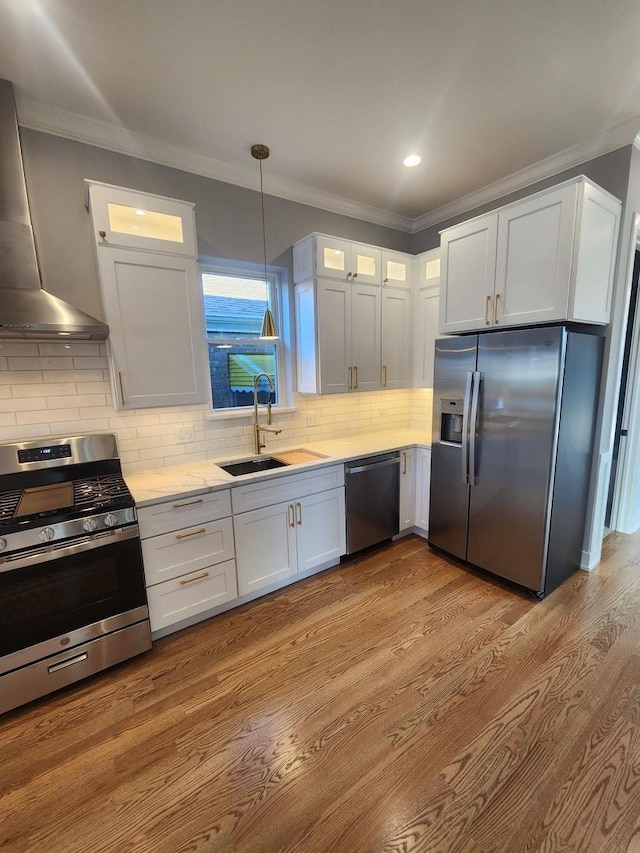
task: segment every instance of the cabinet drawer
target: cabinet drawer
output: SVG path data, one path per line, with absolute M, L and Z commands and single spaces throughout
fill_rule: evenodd
M 151 629 L 155 631 L 212 609 L 237 597 L 237 585 L 235 560 L 228 561 L 179 578 L 167 581 L 149 588 L 147 592 L 150 616 Z
M 142 540 L 142 550 L 146 582 L 148 586 L 184 575 L 230 559 L 234 557 L 233 527 L 231 518 L 226 518 Z
M 189 495 L 174 500 L 139 508 L 137 512 L 141 537 L 144 538 L 215 520 L 231 515 L 231 506 L 230 491 L 226 489 L 210 493 Z
M 251 510 L 298 498 L 344 485 L 344 465 L 336 465 L 319 469 L 283 476 L 232 488 L 232 502 L 234 515 Z

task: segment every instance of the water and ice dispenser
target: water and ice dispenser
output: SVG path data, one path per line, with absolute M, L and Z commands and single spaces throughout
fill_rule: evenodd
M 461 445 L 462 441 L 463 421 L 463 409 L 464 403 L 463 399 L 457 398 L 443 399 L 440 402 L 441 419 L 440 428 L 440 441 Z

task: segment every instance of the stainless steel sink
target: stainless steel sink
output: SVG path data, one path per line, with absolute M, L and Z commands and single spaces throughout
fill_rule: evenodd
M 269 457 L 259 457 L 242 461 L 226 463 L 217 463 L 220 468 L 233 476 L 239 476 L 278 468 L 282 467 L 286 467 L 288 463 Z

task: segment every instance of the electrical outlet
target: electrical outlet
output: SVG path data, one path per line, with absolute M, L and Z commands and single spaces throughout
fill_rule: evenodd
M 194 430 L 192 426 L 182 426 L 176 428 L 176 438 L 179 443 L 186 443 L 194 441 Z
M 378 412 L 380 416 L 384 416 L 388 415 L 388 409 L 383 407 L 380 407 Z
M 319 421 L 318 416 L 317 414 L 309 414 L 307 417 L 307 425 L 310 426 L 318 426 Z

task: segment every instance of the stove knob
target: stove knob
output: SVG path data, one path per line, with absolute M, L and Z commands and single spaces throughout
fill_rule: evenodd
M 118 521 L 117 515 L 113 513 L 109 513 L 103 518 L 104 524 L 108 527 L 112 527 L 116 525 Z
M 2 551 L 6 549 L 7 545 L 7 540 L 4 538 L 0 538 L 0 551 Z
M 89 518 L 84 521 L 82 525 L 84 531 L 89 532 L 89 533 L 95 531 L 98 525 L 97 521 L 93 518 Z
M 39 532 L 39 537 L 42 542 L 48 542 L 55 538 L 55 532 L 53 528 L 49 527 L 45 527 Z

